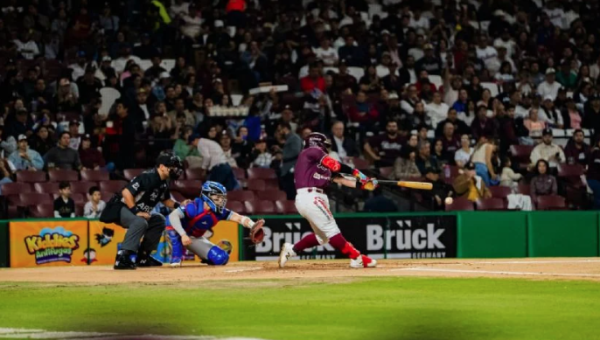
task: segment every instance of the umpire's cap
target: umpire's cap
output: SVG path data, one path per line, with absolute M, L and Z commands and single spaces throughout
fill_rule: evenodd
M 183 172 L 183 164 L 180 158 L 171 151 L 162 151 L 159 155 L 157 159 L 157 167 L 161 165 L 171 168 L 170 173 L 170 178 L 175 180 L 179 178 Z

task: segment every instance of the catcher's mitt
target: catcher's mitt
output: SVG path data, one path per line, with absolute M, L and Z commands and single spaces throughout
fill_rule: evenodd
M 265 221 L 266 220 L 260 219 L 262 220 L 257 221 L 254 225 L 250 231 L 250 236 L 249 238 L 252 243 L 257 244 L 262 242 L 265 236 L 263 228 Z

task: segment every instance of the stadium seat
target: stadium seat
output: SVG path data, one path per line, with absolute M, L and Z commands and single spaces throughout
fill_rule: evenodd
M 84 213 L 84 207 L 86 202 L 79 203 L 75 202 L 75 216 L 78 217 L 82 217 Z
M 491 192 L 493 197 L 495 198 L 506 199 L 508 195 L 510 195 L 512 192 L 511 188 L 503 186 L 492 186 L 488 188 Z
M 267 179 L 269 180 L 264 180 L 265 182 L 265 189 L 268 190 L 280 189 L 279 182 L 279 180 L 277 179 Z
M 270 201 L 266 201 L 260 200 L 258 201 L 246 201 L 244 202 L 246 209 L 247 213 L 251 215 L 263 215 L 276 214 L 275 204 Z
M 236 179 L 240 180 L 243 179 L 247 179 L 247 176 L 245 170 L 242 168 L 232 168 L 232 170 L 234 174 Z
M 13 183 L 8 183 L 2 184 L 1 189 L 2 187 L 2 194 L 3 196 L 7 196 L 18 195 L 22 193 L 28 193 L 33 192 L 31 184 L 22 182 L 17 182 Z
M 515 163 L 519 164 L 520 167 L 523 168 L 527 165 L 530 164 L 530 156 L 534 146 L 520 145 L 511 145 L 509 151 L 511 155 L 514 159 Z
M 99 184 L 101 192 L 106 192 L 113 193 L 113 194 L 121 191 L 127 184 L 129 183 L 123 180 L 108 180 L 106 181 L 101 181 Z
M 260 179 L 277 179 L 277 176 L 274 170 L 269 168 L 251 168 L 249 169 L 248 170 L 248 178 L 249 180 Z
M 530 195 L 530 185 L 521 183 L 518 186 L 518 193 L 525 195 Z
M 380 168 L 379 169 L 379 174 L 381 177 L 382 178 L 387 179 L 391 179 L 392 177 L 393 172 L 394 168 L 392 167 L 382 167 Z
M 19 205 L 22 207 L 27 207 L 34 206 L 39 204 L 48 203 L 52 203 L 53 201 L 50 195 L 48 194 L 39 193 L 33 192 L 29 192 L 31 193 L 21 193 L 19 196 Z
M 538 196 L 537 201 L 537 210 L 566 210 L 567 208 L 564 197 L 556 195 L 545 195 L 543 196 Z
M 244 202 L 248 201 L 252 201 L 255 199 L 255 195 L 252 191 L 244 190 L 235 190 L 237 191 L 232 191 L 228 192 L 228 200 L 239 201 Z
M 125 169 L 124 172 L 124 177 L 129 181 L 138 176 L 145 171 L 145 169 L 141 169 L 137 168 L 138 169 Z
M 109 181 L 110 179 L 109 173 L 103 171 L 97 170 L 82 170 L 81 172 L 81 176 L 82 180 L 87 181 L 99 182 L 104 181 Z
M 274 201 L 285 200 L 287 199 L 287 196 L 285 192 L 280 190 L 265 190 L 263 191 L 259 191 L 255 192 L 255 193 L 260 200 Z
M 473 202 L 472 202 L 467 199 L 462 197 L 459 197 L 454 199 L 453 203 L 449 205 L 446 205 L 446 211 L 474 211 L 474 207 Z
M 579 187 L 583 186 L 582 182 L 581 177 L 585 172 L 585 170 L 583 166 L 579 164 L 575 164 L 571 165 L 567 164 L 559 164 L 558 169 L 558 177 L 563 179 L 572 185 Z
M 52 169 L 54 170 L 49 170 L 48 175 L 49 173 L 49 180 L 53 182 L 59 182 L 63 181 L 70 182 L 78 181 L 79 179 L 79 175 L 76 170 L 72 170 Z
M 54 207 L 53 203 L 44 203 L 34 206 L 30 207 L 29 212 L 31 216 L 31 217 L 38 218 L 54 218 Z
M 260 179 L 256 179 L 248 182 L 247 187 L 247 189 L 253 191 L 258 192 L 266 190 L 266 184 L 264 180 Z
M 206 178 L 206 171 L 202 169 L 198 168 L 189 168 L 185 170 L 185 179 L 189 180 L 193 180 L 204 181 Z
M 171 187 L 175 190 L 181 193 L 185 198 L 192 199 L 198 197 L 200 194 L 202 186 L 202 182 L 200 180 L 186 179 L 181 179 L 173 182 Z
M 46 172 L 40 171 L 19 171 L 16 176 L 17 182 L 27 183 L 46 182 L 47 180 L 47 176 Z
M 281 200 L 275 202 L 276 208 L 278 213 L 287 215 L 292 214 L 298 214 L 298 212 L 295 205 L 295 201 L 289 200 Z
M 239 214 L 245 214 L 246 212 L 245 206 L 244 203 L 237 201 L 228 201 L 227 204 L 227 208 L 230 210 Z
M 56 182 L 42 182 L 38 183 L 34 183 L 34 186 L 35 192 L 39 193 L 48 194 L 58 194 L 59 190 L 59 184 Z
M 365 170 L 369 169 L 370 165 L 369 161 L 366 160 L 361 158 L 355 157 L 354 156 L 353 161 L 354 167 L 359 170 Z
M 105 192 L 101 190 L 101 199 L 106 203 L 111 200 L 115 193 L 109 192 Z
M 82 194 L 85 196 L 89 193 L 89 189 L 94 186 L 98 186 L 98 183 L 89 181 L 81 181 L 77 182 L 72 182 L 71 185 L 71 190 L 73 193 L 77 193 Z
M 491 198 L 487 199 L 481 199 L 476 202 L 477 210 L 488 211 L 499 211 L 506 210 L 506 207 L 503 199 L 499 198 Z

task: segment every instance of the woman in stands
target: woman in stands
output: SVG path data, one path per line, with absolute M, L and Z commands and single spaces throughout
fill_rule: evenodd
M 531 197 L 533 202 L 537 202 L 538 196 L 553 195 L 557 195 L 557 182 L 556 178 L 552 175 L 548 173 L 549 164 L 546 160 L 540 159 L 536 164 L 536 176 L 531 180 L 530 187 L 530 191 Z

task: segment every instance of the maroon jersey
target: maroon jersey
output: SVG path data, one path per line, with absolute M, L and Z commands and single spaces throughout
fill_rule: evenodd
M 329 184 L 331 180 L 331 171 L 322 165 L 321 164 L 322 159 L 328 155 L 321 149 L 317 147 L 311 147 L 304 150 L 299 155 L 294 170 L 295 185 L 296 189 L 307 188 L 307 187 L 326 188 Z

